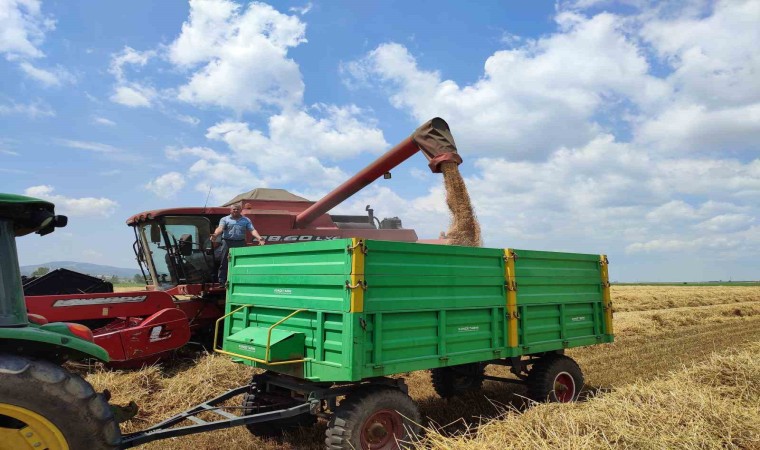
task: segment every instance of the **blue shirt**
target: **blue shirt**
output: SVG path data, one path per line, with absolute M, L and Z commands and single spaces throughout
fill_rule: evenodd
M 219 225 L 223 227 L 222 238 L 232 240 L 244 240 L 246 236 L 246 231 L 253 231 L 254 227 L 250 219 L 244 216 L 242 216 L 236 220 L 231 215 L 222 218 Z

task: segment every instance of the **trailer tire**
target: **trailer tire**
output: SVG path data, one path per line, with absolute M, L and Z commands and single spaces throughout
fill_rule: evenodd
M 47 360 L 5 354 L 0 356 L 0 426 L 7 428 L 29 428 L 33 435 L 26 444 L 39 448 L 49 448 L 54 449 L 66 446 L 71 449 L 88 449 L 99 450 L 120 448 L 121 436 L 117 422 L 104 396 L 97 393 L 86 380 Z M 0 445 L 14 445 L 6 442 Z
M 250 433 L 257 436 L 268 438 L 279 437 L 286 431 L 292 431 L 301 427 L 310 427 L 317 423 L 317 416 L 308 413 L 261 423 L 246 424 L 246 427 Z M 284 407 L 290 407 L 295 406 L 299 403 L 294 400 L 290 402 L 276 404 L 263 400 L 260 395 L 265 390 L 267 374 L 254 375 L 251 381 L 249 392 L 244 395 L 242 406 L 244 415 L 252 414 L 258 410 L 265 412 L 270 406 L 280 409 Z
M 529 397 L 538 402 L 571 402 L 577 400 L 584 383 L 582 371 L 574 360 L 564 355 L 553 355 L 543 357 L 534 363 L 527 380 Z
M 405 442 L 410 442 L 419 433 L 421 416 L 418 407 L 410 397 L 397 388 L 382 386 L 374 386 L 359 389 L 349 394 L 339 405 L 328 424 L 325 441 L 327 450 L 387 450 L 398 449 Z
M 480 390 L 483 384 L 485 372 L 485 365 L 480 363 L 472 363 L 455 366 L 431 369 L 431 378 L 434 389 L 439 396 L 443 398 L 448 398 L 463 394 L 467 392 Z

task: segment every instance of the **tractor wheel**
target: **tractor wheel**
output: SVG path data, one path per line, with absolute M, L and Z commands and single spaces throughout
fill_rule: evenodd
M 96 393 L 91 385 L 78 375 L 69 372 L 56 364 L 44 360 L 4 354 L 0 358 L 0 448 L 61 450 L 70 449 L 118 449 L 121 439 L 120 430 L 106 399 L 100 394 Z
M 410 397 L 398 389 L 389 387 L 369 387 L 352 392 L 340 404 L 328 424 L 325 441 L 327 450 L 394 450 L 409 442 L 419 432 L 420 412 Z
M 437 394 L 443 398 L 450 398 L 464 393 L 470 391 L 476 391 L 481 389 L 483 384 L 485 371 L 485 365 L 478 363 L 472 363 L 455 366 L 431 369 L 431 377 L 433 386 Z
M 254 375 L 251 381 L 249 392 L 244 395 L 242 407 L 244 407 L 243 414 L 246 415 L 296 406 L 299 402 L 290 398 L 290 393 L 284 389 L 272 386 L 270 392 L 266 393 L 266 374 Z M 291 417 L 259 423 L 247 424 L 246 428 L 253 434 L 260 437 L 280 437 L 284 431 L 291 431 L 300 427 L 312 427 L 317 421 L 317 416 L 308 413 Z M 273 394 L 282 398 L 282 402 L 271 399 L 275 396 L 266 394 Z
M 574 360 L 564 355 L 553 355 L 544 357 L 534 364 L 528 376 L 527 382 L 530 399 L 540 402 L 571 402 L 577 400 L 584 383 L 584 379 L 580 368 Z

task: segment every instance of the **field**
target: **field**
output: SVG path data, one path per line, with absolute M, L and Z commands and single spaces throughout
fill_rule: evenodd
M 434 395 L 427 372 L 405 374 L 413 398 L 419 403 L 428 431 L 418 447 L 440 449 L 569 448 L 729 448 L 760 449 L 760 357 L 760 290 L 759 286 L 613 286 L 616 343 L 573 350 L 568 353 L 578 361 L 586 376 L 587 392 L 585 401 L 570 405 L 542 405 L 527 407 L 521 387 L 486 381 L 484 392 L 464 398 L 445 401 Z M 157 366 L 131 372 L 90 369 L 86 378 L 99 390 L 109 388 L 113 404 L 136 400 L 142 409 L 136 418 L 121 425 L 124 432 L 139 430 L 209 397 L 248 381 L 252 370 L 230 362 L 226 357 L 202 354 L 161 367 Z M 322 448 L 325 424 L 321 422 L 315 427 L 289 435 L 282 441 L 260 440 L 240 428 L 156 442 L 139 448 L 149 449 L 193 448 L 197 450 L 224 447 L 273 450 Z M 493 374 L 507 374 L 502 368 L 488 369 Z

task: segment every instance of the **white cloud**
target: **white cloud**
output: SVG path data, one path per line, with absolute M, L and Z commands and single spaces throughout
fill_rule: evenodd
M 150 51 L 140 52 L 128 46 L 125 46 L 120 53 L 113 54 L 109 68 L 109 72 L 115 76 L 118 82 L 123 82 L 127 79 L 124 74 L 124 67 L 128 65 L 140 67 L 144 67 L 148 62 L 152 58 L 156 55 L 156 51 Z
M 200 123 L 200 119 L 196 117 L 188 115 L 178 114 L 174 116 L 177 120 L 178 120 L 194 126 L 198 125 Z
M 102 117 L 94 117 L 93 122 L 100 125 L 111 126 L 115 126 L 116 124 L 115 122 L 106 118 Z
M 256 111 L 265 106 L 287 107 L 301 103 L 304 88 L 298 65 L 286 56 L 288 49 L 304 42 L 305 25 L 295 17 L 286 15 L 263 3 L 250 3 L 245 9 L 230 1 L 206 2 L 198 0 L 190 2 L 190 18 L 183 24 L 181 34 L 169 47 L 168 57 L 171 62 L 187 70 L 194 70 L 187 83 L 178 89 L 178 98 L 189 103 L 220 106 L 240 111 Z
M 760 53 L 756 49 L 760 36 L 760 2 L 735 0 L 715 2 L 698 14 L 690 10 L 678 14 L 652 18 L 647 15 L 640 20 L 642 39 L 652 47 L 656 57 L 673 70 L 665 78 L 674 93 L 658 112 L 638 119 L 636 137 L 645 145 L 668 152 L 720 152 L 753 149 L 760 138 L 760 85 L 757 81 L 757 75 L 760 71 Z
M 121 150 L 113 146 L 106 144 L 95 142 L 73 140 L 63 139 L 59 139 L 58 142 L 68 147 L 73 148 L 91 151 L 99 153 L 114 153 L 121 152 Z
M 343 108 L 332 106 L 319 106 L 314 109 L 322 117 L 316 118 L 302 111 L 285 111 L 269 118 L 268 136 L 259 130 L 252 130 L 247 123 L 230 121 L 219 123 L 209 128 L 206 137 L 210 139 L 225 142 L 235 155 L 237 162 L 255 165 L 261 175 L 272 185 L 296 182 L 317 186 L 334 186 L 348 177 L 339 167 L 324 165 L 320 159 L 337 160 L 361 154 L 376 153 L 388 147 L 381 131 L 372 124 L 361 118 L 363 111 L 353 106 Z
M 63 139 L 57 139 L 56 142 L 61 145 L 71 148 L 89 151 L 97 154 L 99 158 L 114 162 L 129 163 L 138 163 L 144 160 L 140 155 L 129 152 L 111 145 L 98 142 Z
M 290 7 L 288 11 L 293 12 L 303 16 L 304 15 L 311 11 L 313 7 L 312 3 L 308 1 L 304 6 L 300 7 Z
M 0 115 L 15 115 L 17 114 L 26 116 L 33 119 L 47 117 L 55 117 L 56 113 L 51 106 L 41 101 L 37 100 L 27 104 L 13 103 L 9 105 L 5 104 L 0 104 Z
M 563 145 L 570 146 L 584 145 L 600 133 L 593 117 L 617 98 L 625 97 L 645 106 L 655 103 L 669 91 L 664 82 L 648 75 L 649 65 L 634 42 L 629 40 L 616 16 L 604 13 L 590 18 L 563 12 L 556 17 L 561 32 L 527 43 L 521 47 L 497 52 L 486 60 L 482 77 L 472 85 L 460 86 L 453 80 L 444 80 L 438 72 L 421 69 L 413 55 L 402 45 L 394 43 L 381 45 L 361 59 L 344 65 L 343 70 L 352 82 L 382 83 L 391 92 L 390 101 L 395 107 L 410 112 L 418 123 L 436 116 L 444 117 L 456 132 L 459 146 L 481 154 L 502 155 L 524 159 L 540 159 Z
M 4 149 L 0 148 L 0 154 L 3 154 L 11 156 L 19 156 L 19 153 L 14 151 Z
M 146 189 L 151 191 L 158 196 L 162 198 L 172 198 L 185 186 L 186 182 L 184 176 L 177 172 L 170 172 L 156 178 L 148 183 L 144 186 Z
M 114 87 L 114 93 L 110 96 L 111 101 L 130 107 L 150 107 L 153 101 L 158 95 L 157 91 L 153 87 L 136 82 L 130 82 L 125 75 L 125 66 L 132 66 L 138 68 L 144 67 L 157 53 L 153 50 L 142 52 L 136 50 L 126 45 L 120 53 L 113 54 L 109 68 L 109 72 L 115 76 L 116 80 L 116 84 Z
M 66 84 L 73 83 L 76 81 L 73 75 L 68 71 L 62 67 L 59 66 L 52 71 L 38 68 L 27 62 L 23 62 L 19 64 L 20 67 L 26 75 L 42 84 L 46 87 L 57 87 Z
M 114 94 L 109 98 L 114 102 L 130 107 L 150 107 L 153 99 L 157 94 L 155 90 L 149 87 L 140 85 L 136 83 L 132 83 L 128 86 L 116 86 Z
M 112 215 L 118 206 L 118 203 L 110 199 L 104 197 L 96 198 L 92 197 L 72 198 L 57 194 L 55 194 L 53 186 L 47 185 L 40 185 L 27 188 L 24 192 L 28 196 L 40 198 L 51 202 L 56 205 L 56 212 L 72 216 L 93 217 L 108 217 Z
M 0 5 L 0 53 L 4 53 L 8 59 L 29 58 L 39 58 L 44 56 L 43 52 L 37 47 L 44 41 L 45 32 L 55 29 L 55 22 L 41 12 L 41 2 L 37 0 L 1 0 Z
M 212 149 L 205 147 L 188 147 L 180 148 L 168 147 L 165 152 L 168 159 L 176 161 L 182 160 L 183 157 L 188 156 L 196 157 L 208 161 L 217 161 L 224 162 L 229 161 L 227 157 L 218 153 Z

